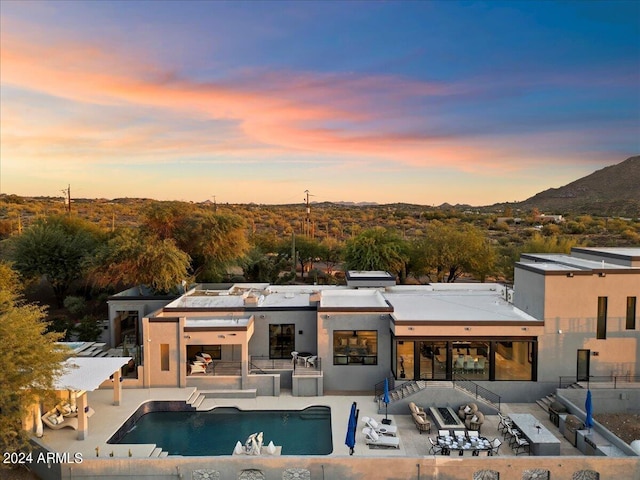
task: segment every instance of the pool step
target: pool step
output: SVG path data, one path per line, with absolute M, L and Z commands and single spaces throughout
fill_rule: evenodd
M 197 388 L 193 388 L 193 389 L 190 395 L 186 400 L 186 403 L 190 403 L 189 404 L 194 400 L 196 399 L 199 394 L 199 393 Z
M 200 391 L 201 395 L 203 395 L 207 398 L 257 398 L 257 389 L 252 389 L 234 390 L 231 389 L 227 390 L 216 390 Z
M 153 449 L 153 450 L 149 456 L 153 458 L 159 458 L 163 451 L 162 452 L 162 448 L 157 447 Z
M 191 406 L 195 408 L 197 410 L 204 401 L 206 397 L 201 392 L 192 403 L 191 401 Z

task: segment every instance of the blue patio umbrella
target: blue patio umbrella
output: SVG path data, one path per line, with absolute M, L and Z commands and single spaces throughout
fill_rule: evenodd
M 585 410 L 586 414 L 585 425 L 589 430 L 593 427 L 594 423 L 593 418 L 593 412 L 592 395 L 590 390 L 588 390 L 585 402 Z
M 382 422 L 387 424 L 391 422 L 388 421 L 388 404 L 390 403 L 388 378 L 385 378 L 384 385 L 383 401 L 385 404 L 385 420 L 386 421 Z
M 348 427 L 346 436 L 345 443 L 349 448 L 349 454 L 353 456 L 356 440 L 357 418 L 356 403 L 357 402 L 353 402 L 348 422 Z

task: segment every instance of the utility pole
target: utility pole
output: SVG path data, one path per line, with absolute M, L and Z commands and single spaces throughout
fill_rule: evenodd
M 314 195 L 309 194 L 309 190 L 305 190 L 306 198 L 306 215 L 305 220 L 304 229 L 303 233 L 308 237 L 313 237 L 312 233 L 310 213 L 310 206 L 309 197 Z
M 218 212 L 217 211 L 216 195 L 213 195 L 214 205 L 214 213 Z
M 71 200 L 70 189 L 70 185 L 69 183 L 67 189 L 63 189 L 61 193 L 65 194 L 65 201 L 67 204 L 67 213 L 70 214 L 71 212 Z

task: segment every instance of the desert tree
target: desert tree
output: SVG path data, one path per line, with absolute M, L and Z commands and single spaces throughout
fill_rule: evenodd
M 404 241 L 394 232 L 380 227 L 365 230 L 346 242 L 344 253 L 345 268 L 351 270 L 379 270 L 399 274 L 404 270 L 408 257 Z
M 190 257 L 190 267 L 194 277 L 202 281 L 219 280 L 226 272 L 226 267 L 242 257 L 249 249 L 245 228 L 245 223 L 240 216 L 226 213 L 215 213 L 210 210 L 182 202 L 153 202 L 144 210 L 140 227 L 143 234 L 149 237 L 155 236 L 160 240 L 172 240 L 176 246 Z
M 190 277 L 189 271 L 190 259 L 188 255 L 177 247 L 172 239 L 160 239 L 152 235 L 145 235 L 135 230 L 124 230 L 119 232 L 98 250 L 90 265 L 90 277 L 94 284 L 100 287 L 116 286 L 121 285 L 128 286 L 145 285 L 157 293 L 167 293 L 173 291 L 183 280 L 187 281 Z
M 101 233 L 95 226 L 86 221 L 74 217 L 64 216 L 53 216 L 39 220 L 22 234 L 13 238 L 13 249 L 12 256 L 15 263 L 15 268 L 21 273 L 23 277 L 32 279 L 44 277 L 51 286 L 59 307 L 63 307 L 63 302 L 73 282 L 83 279 L 86 258 L 91 257 L 100 241 Z
M 60 334 L 53 332 L 46 332 L 45 311 L 43 307 L 23 301 L 17 273 L 6 263 L 0 263 L 0 338 L 3 344 L 0 353 L 0 447 L 3 452 L 12 452 L 26 446 L 30 434 L 22 429 L 22 421 L 33 413 L 31 409 L 37 402 L 51 394 L 55 380 L 62 371 L 62 363 L 68 354 L 56 343 L 60 338 Z
M 426 275 L 430 281 L 445 282 L 454 282 L 464 273 L 475 274 L 482 282 L 493 269 L 495 261 L 495 252 L 482 230 L 472 225 L 464 223 L 445 223 L 438 221 L 433 221 L 428 226 L 425 237 L 413 243 L 411 250 L 411 267 L 413 275 L 417 277 Z

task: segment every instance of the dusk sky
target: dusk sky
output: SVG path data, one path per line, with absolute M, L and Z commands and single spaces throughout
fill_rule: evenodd
M 0 49 L 0 193 L 59 197 L 69 183 L 73 196 L 89 198 L 140 197 L 225 203 L 298 203 L 309 189 L 313 201 L 398 202 L 435 205 L 445 202 L 478 205 L 523 200 L 540 191 L 565 184 L 640 152 L 640 1 L 343 2 L 57 1 L 42 2 L 1 0 Z

